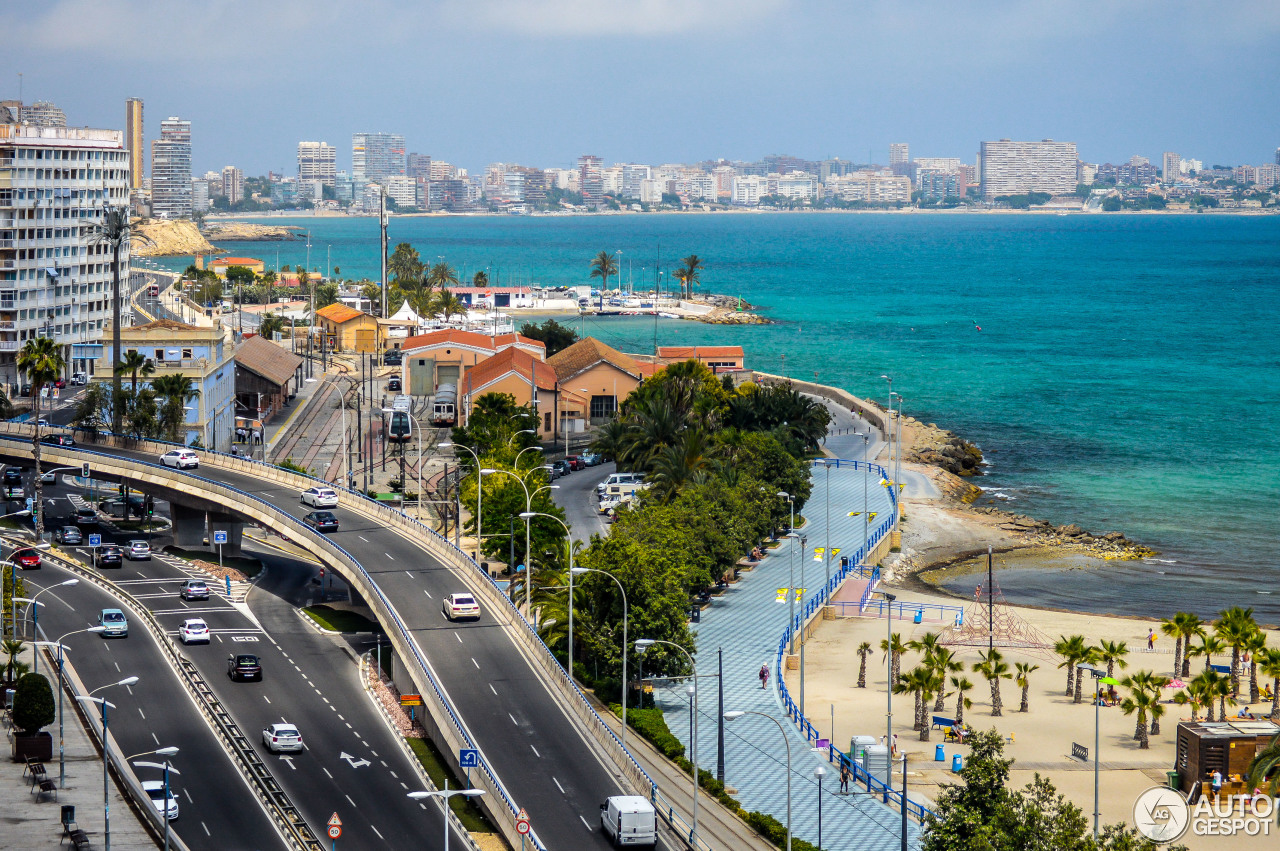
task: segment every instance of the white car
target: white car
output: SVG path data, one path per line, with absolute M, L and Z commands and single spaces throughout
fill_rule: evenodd
M 171 821 L 179 817 L 179 805 L 171 786 L 168 791 L 166 808 L 166 797 L 165 782 L 158 780 L 151 781 L 145 781 L 141 784 L 143 789 L 147 794 L 158 813 L 165 816 L 167 808 L 167 819 Z
M 451 621 L 459 619 L 470 619 L 479 620 L 481 612 L 480 607 L 471 593 L 455 593 L 446 597 L 443 603 L 443 613 L 447 619 Z
M 318 508 L 333 508 L 338 506 L 339 500 L 337 492 L 331 488 L 319 486 L 304 490 L 301 494 L 301 500 L 302 504 Z
M 277 723 L 269 726 L 262 731 L 263 742 L 269 751 L 276 753 L 287 751 L 303 751 L 303 743 L 301 735 L 294 725 L 286 723 Z
M 45 484 L 56 483 L 57 479 L 57 471 L 42 471 L 40 478 L 40 481 Z
M 186 619 L 179 629 L 179 636 L 182 644 L 205 643 L 210 643 L 210 632 L 206 623 L 201 619 Z
M 159 460 L 166 466 L 173 467 L 179 469 L 194 469 L 199 467 L 199 460 L 198 456 L 194 451 L 187 449 L 179 449 L 167 452 L 161 456 Z

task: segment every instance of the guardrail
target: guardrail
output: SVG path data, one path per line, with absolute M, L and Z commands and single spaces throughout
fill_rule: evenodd
M 875 601 L 868 601 L 860 607 L 860 613 L 868 613 L 874 609 L 874 617 L 885 617 L 887 612 L 889 619 L 905 620 L 910 619 L 920 622 L 927 620 L 946 622 L 951 621 L 961 626 L 965 608 L 956 605 L 925 603 L 917 603 L 906 601 L 896 601 L 891 604 L 886 600 L 880 599 Z M 836 602 L 836 606 L 844 605 Z
M 877 565 L 871 569 L 868 583 L 864 589 L 859 604 L 859 613 L 865 611 L 871 596 L 875 589 L 881 578 L 881 574 L 880 567 Z
M 642 791 L 668 819 L 673 830 L 696 851 L 712 851 L 706 842 L 692 833 L 692 827 L 663 796 L 659 786 L 623 747 L 619 738 L 599 715 L 516 606 L 479 564 L 430 527 L 361 493 L 315 477 L 276 467 L 266 462 L 208 450 L 197 450 L 201 457 L 223 468 L 268 478 L 301 490 L 318 483 L 340 491 L 351 507 L 422 537 L 435 555 L 450 566 L 482 579 L 479 585 L 488 602 L 512 616 L 512 635 L 518 638 L 528 660 L 548 675 L 548 683 L 561 691 L 562 703 L 583 725 L 593 741 L 606 750 L 634 787 Z M 309 528 L 258 497 L 188 472 L 212 493 L 258 508 L 241 512 L 271 527 L 292 529 L 296 540 L 310 543 L 329 554 L 333 568 L 351 572 L 347 579 L 359 589 L 383 622 L 395 625 L 387 634 L 402 659 L 415 659 L 419 691 L 433 699 L 434 717 L 447 721 L 447 726 L 434 726 L 453 758 L 463 747 L 480 750 L 480 777 L 492 796 L 482 801 L 502 800 L 504 818 L 496 818 L 514 847 L 522 838 L 515 830 L 515 818 L 520 809 L 461 720 L 427 659 L 387 597 L 358 560 L 323 535 L 314 539 Z M 168 468 L 94 451 L 83 445 L 63 452 L 98 455 L 126 468 L 136 466 L 144 480 L 151 475 L 163 487 L 172 473 Z M 94 441 L 137 451 L 156 451 L 158 455 L 180 444 L 135 439 L 99 432 Z M 4 422 L 2 432 L 26 434 L 31 427 Z M 537 849 L 546 849 L 534 829 L 522 839 Z M 45 446 L 42 451 L 56 459 L 59 447 Z M 868 552 L 883 535 L 878 532 L 868 544 Z

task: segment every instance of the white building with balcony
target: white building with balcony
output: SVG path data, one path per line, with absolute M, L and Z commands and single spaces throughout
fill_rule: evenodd
M 100 222 L 105 207 L 127 207 L 129 200 L 129 157 L 123 131 L 0 123 L 0 380 L 8 391 L 25 379 L 17 373 L 16 355 L 27 340 L 47 336 L 62 346 L 69 373 L 85 370 L 100 354 L 98 342 L 111 313 L 112 257 L 109 247 L 90 241 L 90 225 Z M 120 281 L 126 293 L 130 275 L 128 250 L 121 252 Z

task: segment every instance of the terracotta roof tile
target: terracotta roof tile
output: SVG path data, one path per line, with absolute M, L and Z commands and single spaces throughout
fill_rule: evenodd
M 302 358 L 259 336 L 246 338 L 233 355 L 237 366 L 244 368 L 278 385 L 282 385 L 294 376 L 298 367 L 304 362 Z
M 556 387 L 556 376 L 552 368 L 524 350 L 514 347 L 509 347 L 467 370 L 464 380 L 464 392 L 469 393 L 513 371 L 527 381 L 536 379 L 537 387 L 541 390 L 555 391 Z
M 341 324 L 366 314 L 341 303 L 336 302 L 316 311 L 317 316 L 328 320 L 337 324 Z
M 554 368 L 558 378 L 562 381 L 580 373 L 594 365 L 603 361 L 637 378 L 642 376 L 640 368 L 632 358 L 592 337 L 586 337 L 547 359 L 547 363 Z

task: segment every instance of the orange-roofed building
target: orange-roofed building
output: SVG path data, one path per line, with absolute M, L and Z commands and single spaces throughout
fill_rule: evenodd
M 329 351 L 343 352 L 376 353 L 381 349 L 379 326 L 375 317 L 340 303 L 335 303 L 316 311 L 317 324 L 323 337 L 324 344 Z
M 210 269 L 221 278 L 225 277 L 227 269 L 232 266 L 240 266 L 248 269 L 258 275 L 262 275 L 264 271 L 264 261 L 260 259 L 243 257 L 222 257 L 214 260 L 210 263 Z
M 620 399 L 626 398 L 643 379 L 642 370 L 633 358 L 590 336 L 576 342 L 548 359 L 548 366 L 554 368 L 560 386 L 558 420 L 562 422 L 561 431 L 582 431 L 585 426 L 584 417 L 593 426 L 603 424 L 613 417 L 618 408 Z
M 541 361 L 545 359 L 545 344 L 518 334 L 492 336 L 454 329 L 443 329 L 409 337 L 399 346 L 403 356 L 401 369 L 403 385 L 408 393 L 415 395 L 432 395 L 441 384 L 460 386 L 466 371 L 507 349 L 515 348 Z
M 742 346 L 662 346 L 657 348 L 657 363 L 667 365 L 688 360 L 698 360 L 716 373 L 731 371 L 740 371 L 744 369 L 744 352 Z
M 532 406 L 539 415 L 539 439 L 552 440 L 555 436 L 555 413 L 557 405 L 557 383 L 555 373 L 550 366 L 521 348 L 512 345 L 467 370 L 459 390 L 464 423 L 469 422 L 469 416 L 479 398 L 490 393 L 510 394 L 519 406 Z

